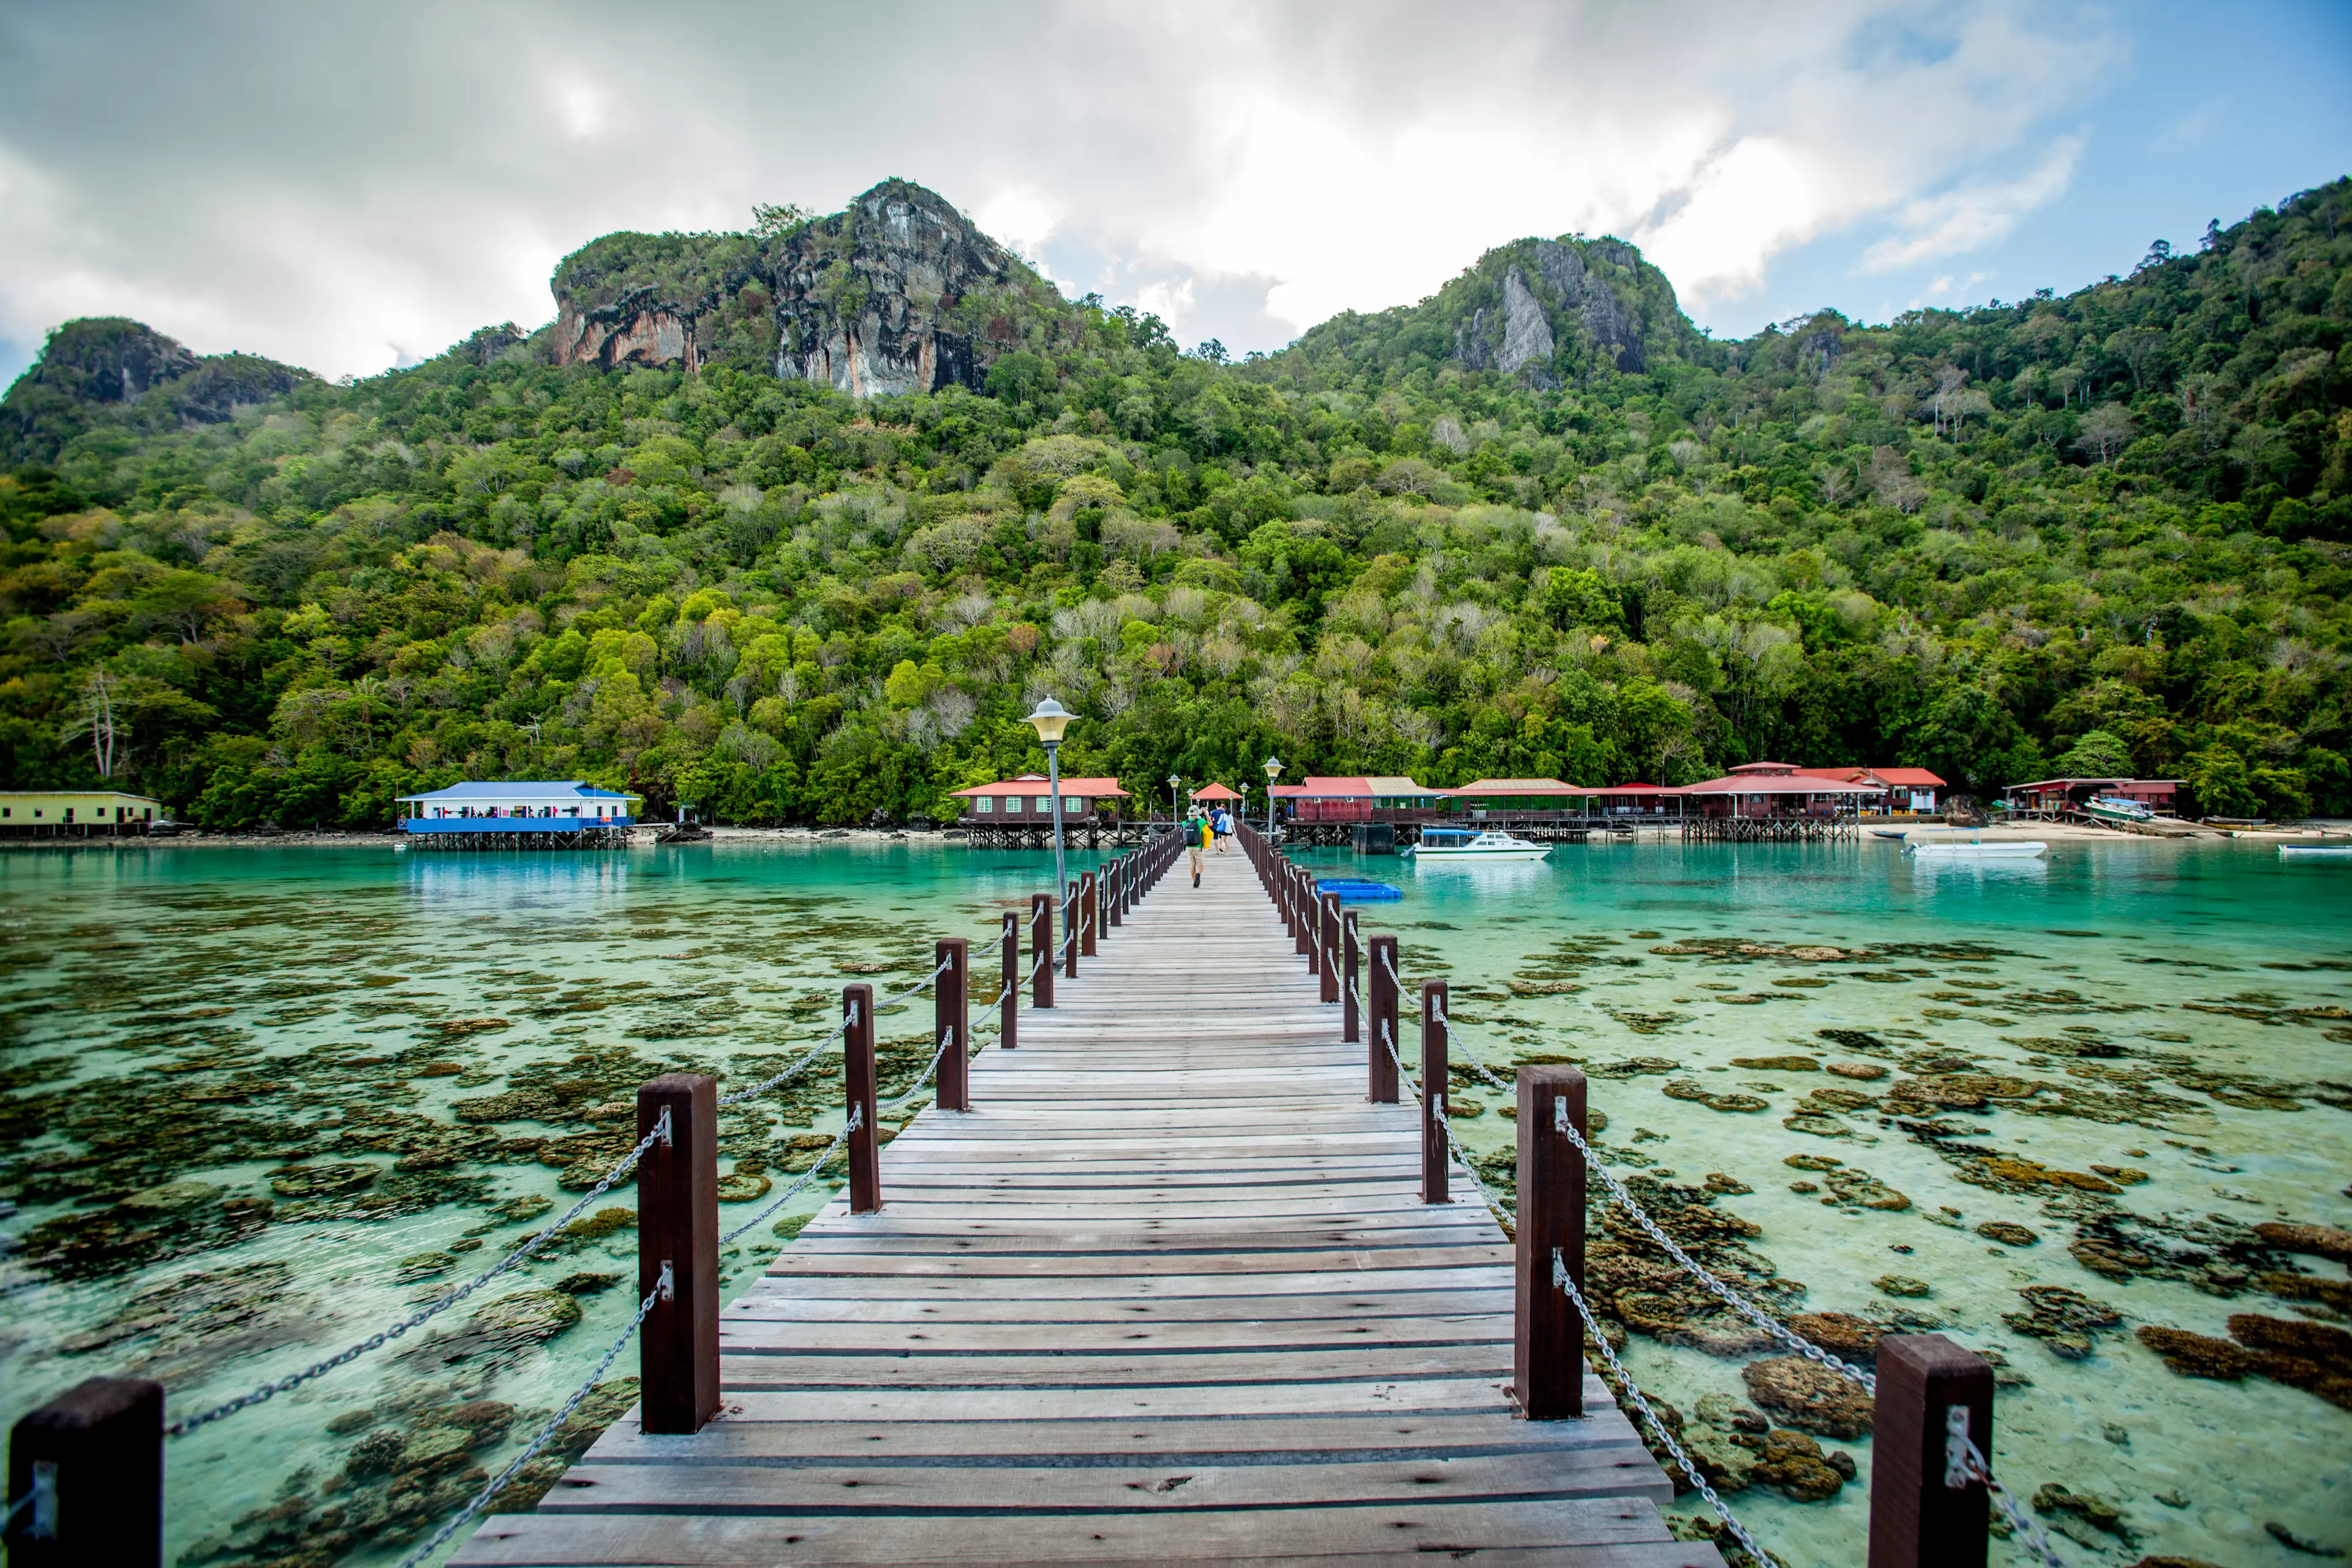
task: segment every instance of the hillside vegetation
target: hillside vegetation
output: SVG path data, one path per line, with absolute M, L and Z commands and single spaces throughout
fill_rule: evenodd
M 1270 752 L 1305 772 L 1685 782 L 1750 759 L 1927 765 L 1974 794 L 2054 771 L 2184 776 L 2208 812 L 2291 816 L 2352 809 L 2347 710 L 2352 578 L 2352 188 L 2338 181 L 2075 294 L 1862 325 L 1827 313 L 1735 342 L 1706 340 L 1631 246 L 1575 237 L 1502 247 L 1421 305 L 1324 322 L 1284 353 L 1234 364 L 1214 343 L 1183 353 L 1154 318 L 1087 300 L 980 326 L 979 386 L 865 400 L 775 373 L 756 310 L 688 366 L 555 364 L 550 333 L 490 328 L 426 364 L 343 385 L 238 355 L 203 362 L 133 322 L 69 323 L 1 406 L 0 767 L 10 788 L 113 782 L 214 826 L 382 824 L 395 795 L 466 777 L 580 776 L 729 820 L 841 823 L 954 811 L 943 792 L 1044 763 L 1020 713 L 1048 690 L 1080 714 L 1063 761 L 1069 773 L 1245 783 Z

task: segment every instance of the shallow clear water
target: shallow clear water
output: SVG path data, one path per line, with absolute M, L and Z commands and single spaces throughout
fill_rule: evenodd
M 2296 1386 L 2180 1378 L 2130 1334 L 2151 1323 L 2221 1336 L 2231 1312 L 2336 1320 L 2327 1308 L 2265 1294 L 2249 1277 L 2281 1269 L 2340 1280 L 2340 1267 L 2246 1250 L 2256 1222 L 2348 1223 L 2352 874 L 2236 845 L 2063 845 L 2032 865 L 1927 868 L 1869 841 L 1846 847 L 1591 846 L 1536 865 L 1441 868 L 1331 852 L 1303 858 L 1400 884 L 1403 900 L 1363 909 L 1364 927 L 1401 933 L 1407 978 L 1448 977 L 1458 1046 L 1501 1068 L 1524 1052 L 1580 1058 L 1621 1170 L 1691 1189 L 1710 1172 L 1727 1178 L 1710 1210 L 1753 1222 L 1747 1255 L 1780 1278 L 1782 1305 L 1943 1331 L 2006 1358 L 1995 1466 L 2025 1496 L 2050 1481 L 2116 1504 L 2134 1542 L 2063 1512 L 2079 1562 L 2173 1552 L 2233 1564 L 2296 1562 L 2263 1525 L 2347 1545 L 2352 1415 Z M 181 1414 L 299 1368 L 397 1320 L 576 1200 L 579 1179 L 629 1142 L 632 1086 L 671 1067 L 757 1076 L 831 1026 L 847 979 L 891 990 L 926 973 L 934 936 L 995 937 L 997 914 L 1048 882 L 1047 857 L 908 842 L 735 845 L 571 857 L 470 857 L 186 846 L 0 856 L 0 1086 L 10 1095 L 0 1180 L 21 1205 L 1 1221 L 0 1415 L 9 1419 L 87 1374 L 138 1369 L 164 1379 Z M 306 1549 L 382 1562 L 489 1470 L 591 1370 L 634 1310 L 634 1237 L 623 1229 L 571 1242 L 383 1352 L 172 1445 L 170 1551 L 201 1563 Z M 1864 1485 L 1801 1505 L 1759 1483 L 1731 1500 L 1790 1563 L 1858 1562 L 1867 1509 Z M 1634 1334 L 1628 1363 L 1710 1440 L 1749 1359 Z M 837 1085 L 823 1073 L 730 1132 L 723 1159 L 745 1194 L 779 1176 L 778 1140 L 836 1130 Z M 2120 1318 L 2066 1344 L 2012 1328 L 2022 1286 L 2074 1289 Z M 1980 1106 L 1888 1101 L 1890 1087 L 1994 1079 Z M 906 1075 L 927 1057 L 928 1005 L 884 1016 Z M 394 1431 L 407 1440 L 390 1475 L 338 1480 L 357 1447 Z M 1492 1110 L 1459 1121 L 1474 1156 L 1507 1148 L 1513 1127 Z M 1883 1068 L 1877 1079 L 1733 1062 L 1779 1057 Z M 738 1279 L 780 1245 L 763 1230 L 730 1265 Z M 2036 1240 L 1997 1247 L 1976 1226 L 2023 1226 Z M 464 1336 L 478 1301 L 510 1305 Z M 1458 1089 L 1457 1113 L 1501 1096 Z

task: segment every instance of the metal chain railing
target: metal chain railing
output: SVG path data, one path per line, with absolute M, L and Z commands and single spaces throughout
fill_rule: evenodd
M 587 1378 L 513 1460 L 428 1541 L 404 1559 L 400 1568 L 415 1568 L 430 1557 L 501 1491 L 553 1437 L 598 1384 L 658 1301 L 671 1297 L 674 1288 L 671 1266 L 665 1262 L 656 1286 L 642 1301 L 631 1321 Z
M 1730 1510 L 1635 1383 L 1613 1350 L 1585 1298 L 1567 1271 L 1559 1248 L 1552 1249 L 1553 1283 L 1568 1296 L 1582 1321 L 1590 1339 L 1615 1376 L 1616 1384 L 1633 1402 L 1648 1428 L 1759 1568 L 1771 1568 L 1773 1561 Z
M 816 1043 L 796 1062 L 756 1085 L 740 1091 L 719 1097 L 717 1102 L 720 1108 L 729 1108 L 762 1096 L 799 1074 L 824 1054 L 846 1030 L 858 1021 L 857 1005 L 853 1001 L 846 1010 L 846 1015 L 837 1026 Z
M 815 1179 L 844 1144 L 850 1134 L 862 1124 L 863 1106 L 853 1106 L 842 1130 L 805 1172 L 750 1221 L 721 1236 L 719 1245 L 723 1247 L 732 1244 L 743 1236 L 766 1222 Z
M 1483 1179 L 1455 1134 L 1441 1100 L 1434 1110 L 1435 1120 L 1455 1160 L 1459 1163 L 1492 1215 L 1507 1234 L 1516 1234 L 1516 1216 L 1500 1204 Z M 1381 1025 L 1384 1043 L 1402 1081 L 1417 1101 L 1427 1103 L 1422 1088 L 1403 1064 L 1384 1018 Z
M 650 1148 L 669 1137 L 670 1115 L 666 1106 L 650 1131 L 564 1215 L 480 1275 L 441 1296 L 408 1318 L 354 1344 L 340 1353 L 199 1414 L 166 1425 L 166 1435 L 178 1436 L 299 1386 L 409 1333 L 530 1258 L 579 1216 L 637 1163 Z
M 1969 1408 L 1956 1404 L 1947 1407 L 1947 1441 L 1945 1485 L 1957 1489 L 1972 1480 L 1982 1483 L 2012 1528 L 2047 1568 L 2068 1568 L 2067 1562 L 2053 1550 L 2043 1529 L 1991 1474 L 1987 1460 L 1969 1434 Z
M 1875 1374 L 1855 1367 L 1795 1332 L 1742 1296 L 1696 1260 L 1645 1212 L 1622 1184 L 1605 1165 L 1568 1118 L 1565 1097 L 1555 1097 L 1553 1102 L 1555 1126 L 1573 1142 L 1583 1157 L 1588 1170 L 1598 1178 L 1614 1200 L 1660 1248 L 1696 1281 L 1740 1316 L 1801 1355 L 1854 1381 L 1875 1395 Z

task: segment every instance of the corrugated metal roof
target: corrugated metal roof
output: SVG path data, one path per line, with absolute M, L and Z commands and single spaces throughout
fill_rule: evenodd
M 962 797 L 1016 795 L 1044 797 L 1049 793 L 1048 781 L 1044 775 L 1031 774 L 950 792 L 952 796 Z M 1127 796 L 1115 776 L 1066 777 L 1060 781 L 1061 793 L 1070 796 Z
M 624 800 L 637 797 L 589 785 L 581 780 L 562 781 L 463 782 L 435 792 L 402 795 L 396 799 L 406 802 L 538 800 L 544 801 Z

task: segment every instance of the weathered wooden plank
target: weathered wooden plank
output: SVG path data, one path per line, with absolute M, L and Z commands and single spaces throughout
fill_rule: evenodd
M 1294 958 L 1245 859 L 1212 858 L 1201 890 L 1172 876 L 1058 986 L 1060 1006 L 1022 1015 L 1020 1051 L 983 1050 L 970 1068 L 974 1110 L 891 1118 L 877 1213 L 853 1216 L 835 1196 L 721 1318 L 724 1414 L 694 1436 L 646 1436 L 629 1415 L 612 1426 L 533 1513 L 488 1520 L 455 1561 L 499 1563 L 1397 1563 L 1431 1555 L 1608 1568 L 1721 1568 L 1713 1547 L 1673 1543 L 1656 1511 L 1668 1485 L 1601 1384 L 1585 1376 L 1586 1420 L 1528 1424 L 1509 1411 L 1511 1251 L 1480 1206 L 1420 1205 L 1416 1109 L 1366 1103 L 1360 1047 L 1343 1047 L 1308 963 Z
M 1156 1510 L 1066 1515 L 989 1515 L 984 1522 L 951 1515 L 798 1514 L 746 1517 L 687 1511 L 631 1514 L 543 1511 L 534 1516 L 497 1516 L 484 1525 L 458 1560 L 481 1564 L 637 1563 L 713 1565 L 826 1563 L 894 1564 L 936 1563 L 1230 1562 L 1253 1555 L 1277 1561 L 1370 1553 L 1405 1555 L 1425 1563 L 1433 1552 L 1459 1559 L 1510 1550 L 1559 1553 L 1548 1560 L 1571 1568 L 1643 1562 L 1677 1568 L 1719 1568 L 1712 1548 L 1674 1543 L 1651 1502 L 1629 1498 L 1472 1503 L 1188 1511 L 1171 1518 Z M 1594 1546 L 1658 1547 L 1647 1559 L 1573 1555 Z
M 983 1533 L 1002 1516 L 1059 1510 L 1104 1513 L 1133 1510 L 1183 1515 L 1207 1509 L 1350 1506 L 1410 1502 L 1417 1507 L 1483 1500 L 1533 1501 L 1554 1498 L 1645 1497 L 1654 1503 L 1671 1502 L 1671 1490 L 1639 1444 L 1607 1448 L 1294 1463 L 1196 1463 L 1034 1466 L 866 1464 L 672 1465 L 587 1463 L 574 1467 L 545 1505 L 551 1512 L 676 1511 L 682 1507 L 743 1517 L 824 1512 L 954 1511 L 981 1517 Z

